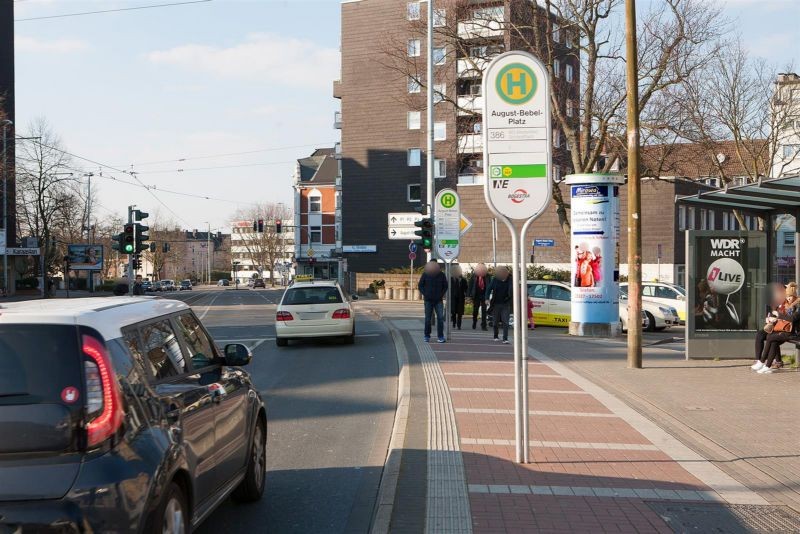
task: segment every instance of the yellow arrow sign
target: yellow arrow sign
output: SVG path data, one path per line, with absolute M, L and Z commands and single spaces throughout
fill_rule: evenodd
M 460 224 L 460 235 L 464 235 L 473 225 L 473 223 L 466 217 L 462 214 L 461 213 Z

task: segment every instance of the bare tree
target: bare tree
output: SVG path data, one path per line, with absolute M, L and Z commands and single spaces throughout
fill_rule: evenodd
M 234 216 L 236 220 L 252 221 L 256 222 L 262 220 L 264 224 L 264 232 L 246 232 L 242 234 L 236 244 L 245 248 L 248 256 L 253 260 L 255 270 L 262 279 L 266 271 L 269 275 L 271 286 L 275 285 L 275 271 L 277 262 L 283 258 L 285 253 L 284 246 L 285 241 L 282 235 L 276 232 L 276 220 L 288 220 L 290 216 L 283 204 L 273 203 L 257 205 L 250 208 L 238 210 Z

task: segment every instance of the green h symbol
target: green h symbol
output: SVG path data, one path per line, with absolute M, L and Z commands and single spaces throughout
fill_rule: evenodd
M 507 93 L 510 97 L 514 92 L 515 87 L 519 88 L 520 96 L 525 96 L 527 89 L 527 75 L 523 72 L 519 72 L 517 81 L 513 79 L 512 72 L 508 72 L 506 75 L 506 87 Z

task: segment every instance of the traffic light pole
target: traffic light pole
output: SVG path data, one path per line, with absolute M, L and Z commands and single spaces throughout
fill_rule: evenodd
M 133 296 L 134 277 L 133 268 L 133 254 L 128 254 L 127 274 L 128 282 L 128 295 Z M 128 206 L 128 224 L 133 224 L 133 211 L 136 205 Z M 134 241 L 135 244 L 135 238 Z
M 434 83 L 433 50 L 434 43 L 433 34 L 433 14 L 434 16 L 433 0 L 428 0 L 427 11 L 427 76 L 426 80 L 427 88 L 426 94 L 427 98 L 427 129 L 426 166 L 427 170 L 426 177 L 426 200 L 428 207 L 428 217 L 434 217 L 433 208 L 435 192 L 434 167 L 435 160 L 434 147 Z M 433 247 L 427 251 L 427 261 L 433 260 Z

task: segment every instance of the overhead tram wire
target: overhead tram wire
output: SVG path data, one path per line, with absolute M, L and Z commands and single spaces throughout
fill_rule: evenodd
M 170 163 L 180 163 L 191 160 L 204 159 L 211 159 L 219 157 L 225 157 L 242 155 L 246 155 L 264 152 L 271 152 L 317 146 L 316 147 L 332 144 L 328 142 L 322 143 L 313 143 L 298 145 L 279 147 L 275 147 L 236 152 L 216 154 L 196 156 L 187 157 L 164 160 L 136 163 L 130 164 L 138 167 L 148 165 Z
M 19 19 L 15 19 L 15 22 L 22 22 L 39 20 L 52 19 L 98 14 L 149 9 L 178 6 L 192 4 L 207 3 L 213 0 L 186 0 L 186 1 L 149 5 L 120 8 L 82 12 L 70 13 L 54 15 L 33 17 Z

